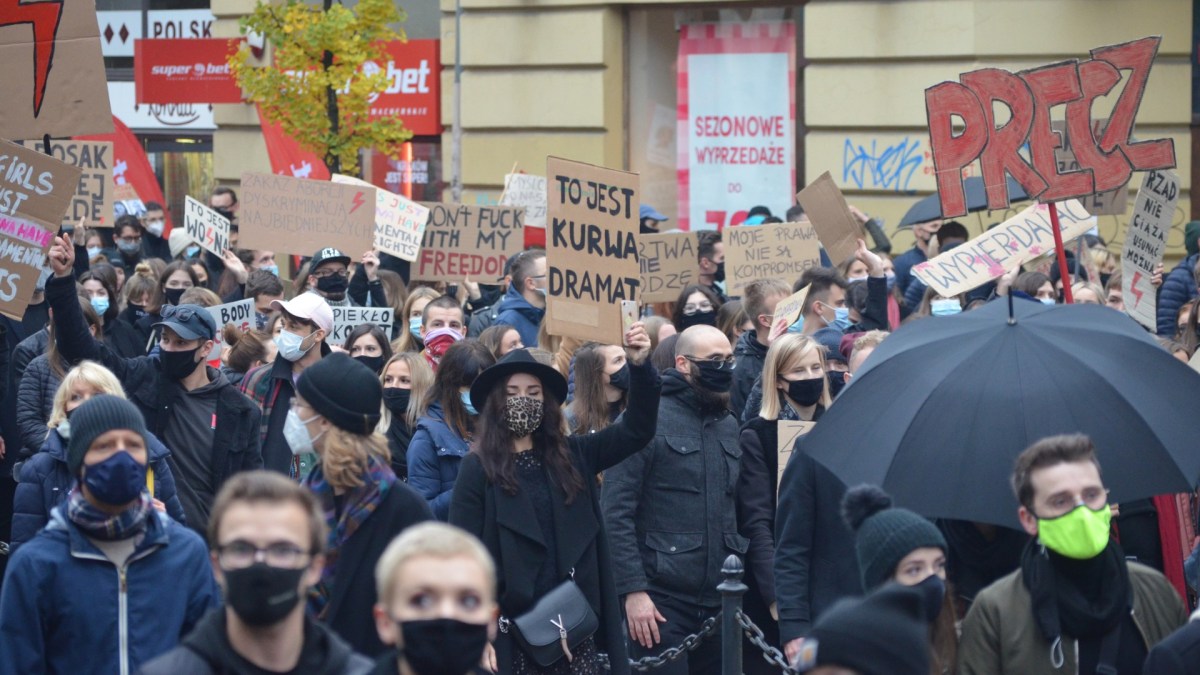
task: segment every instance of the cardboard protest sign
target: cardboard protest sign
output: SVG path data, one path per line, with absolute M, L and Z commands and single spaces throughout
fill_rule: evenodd
M 640 269 L 640 300 L 644 302 L 674 302 L 685 287 L 694 283 L 698 270 L 698 259 L 696 235 L 690 231 L 653 234 L 640 234 L 636 236 Z
M 808 285 L 790 296 L 779 301 L 776 306 L 774 314 L 774 322 L 773 326 L 779 327 L 781 321 L 784 329 L 792 325 L 800 318 L 809 289 Z
M 847 202 L 827 170 L 809 185 L 797 194 L 797 200 L 804 209 L 806 215 L 814 227 L 821 243 L 828 253 L 832 261 L 837 264 L 852 257 L 857 249 L 857 239 L 865 237 L 862 226 L 850 211 Z
M 239 216 L 240 246 L 309 256 L 321 248 L 336 247 L 354 256 L 371 249 L 374 243 L 375 211 L 371 206 L 376 202 L 374 189 L 270 174 L 246 172 L 242 176 Z
M 331 336 L 327 339 L 330 344 L 343 344 L 353 329 L 360 325 L 368 323 L 378 325 L 390 337 L 392 327 L 394 310 L 390 308 L 358 307 L 333 307 L 334 327 Z
M 252 298 L 206 308 L 215 321 L 217 329 L 213 347 L 205 360 L 212 360 L 220 358 L 221 350 L 224 345 L 222 337 L 223 328 L 228 324 L 233 324 L 238 330 L 245 332 L 255 328 L 255 309 Z
M 1122 265 L 1122 289 L 1126 313 L 1152 332 L 1156 330 L 1156 288 L 1150 283 L 1156 266 L 1162 262 L 1179 191 L 1179 177 L 1172 171 L 1150 171 L 1145 174 L 1135 202 L 1132 219 L 1127 229 L 1121 257 Z
M 640 277 L 637 244 L 640 180 L 637 174 L 552 157 L 547 158 L 548 202 L 547 260 L 549 279 L 547 320 L 550 334 L 621 345 L 623 339 L 620 300 L 639 300 Z
M 0 215 L 18 215 L 41 224 L 53 230 L 57 230 L 71 202 L 82 172 L 79 168 L 57 160 L 40 152 L 0 139 Z
M 1054 238 L 1048 204 L 1033 204 L 1008 220 L 969 241 L 914 267 L 913 273 L 942 297 L 951 297 L 975 288 L 1041 255 L 1055 250 Z M 1063 242 L 1069 241 L 1087 232 L 1096 223 L 1076 199 L 1055 204 L 1058 210 Z
M 820 246 L 816 231 L 811 223 L 781 223 L 749 227 L 745 226 L 726 228 L 724 232 L 726 257 L 725 261 L 727 293 L 732 296 L 740 296 L 751 282 L 761 280 L 780 280 L 790 285 L 796 281 L 805 270 L 820 266 Z
M 184 223 L 187 235 L 203 248 L 219 257 L 229 248 L 230 226 L 230 221 L 194 198 L 187 196 L 185 203 L 185 214 Z
M 546 228 L 547 181 L 545 177 L 519 173 L 505 175 L 505 186 L 500 201 L 500 205 L 521 207 L 525 209 L 525 225 L 529 227 Z
M 115 206 L 113 190 L 113 144 L 108 142 L 84 141 L 51 141 L 51 157 L 81 170 L 81 174 L 75 185 L 75 193 L 69 207 L 59 222 L 64 226 L 74 226 L 82 219 L 86 219 L 88 227 L 113 227 L 115 219 Z M 25 148 L 36 151 L 41 150 L 43 146 L 42 141 L 25 141 Z
M 137 194 L 135 188 L 130 183 L 115 183 L 113 192 L 115 203 L 115 217 L 120 217 L 127 214 L 136 216 L 140 218 L 146 213 L 145 205 Z
M 987 209 L 1006 209 L 1009 202 L 1005 173 L 1012 175 L 1030 197 L 1046 203 L 1108 192 L 1128 183 L 1132 171 L 1174 168 L 1176 160 L 1172 139 L 1132 140 L 1135 120 L 1161 39 L 1156 36 L 1091 50 L 1091 60 L 1070 60 L 1015 73 L 991 67 L 962 74 L 959 82 L 944 82 L 925 90 L 930 146 L 944 218 L 963 216 L 967 211 L 962 170 L 978 159 L 987 194 Z M 1102 135 L 1094 136 L 1091 113 L 1095 99 L 1114 96 L 1116 101 Z M 1068 142 L 1079 165 L 1079 171 L 1060 171 L 1055 150 Z M 1052 129 L 1050 109 L 1065 104 L 1066 143 Z M 995 109 L 1006 107 L 1012 117 L 1001 126 L 996 125 Z M 1028 142 L 1030 162 L 1019 154 Z M 1119 95 L 1114 88 L 1124 80 Z
M 1113 190 L 1079 197 L 1079 201 L 1089 213 L 1096 216 L 1105 215 L 1124 215 L 1127 204 L 1127 184 L 1123 184 Z M 1059 173 L 1078 172 L 1081 166 L 1070 145 L 1070 137 L 1067 132 L 1065 121 L 1054 121 L 1051 125 L 1053 131 L 1059 133 L 1063 145 L 1054 152 Z M 1102 135 L 1108 119 L 1099 119 L 1092 122 L 1092 131 L 1094 138 Z
M 777 491 L 781 481 L 782 475 L 794 451 L 795 444 L 798 438 L 810 432 L 816 425 L 816 421 L 781 420 L 777 420 L 778 430 L 777 453 L 778 466 L 776 479 Z
M 504 276 L 504 265 L 508 258 L 524 250 L 523 227 L 523 212 L 520 208 L 434 203 L 422 203 L 430 210 L 417 266 L 412 274 L 414 279 L 433 281 L 461 282 L 465 277 L 484 283 L 493 283 Z
M 376 192 L 374 246 L 376 250 L 385 252 L 411 262 L 416 261 L 428 217 L 429 209 L 400 195 L 378 188 L 361 179 L 334 173 L 331 182 L 373 188 Z
M 52 232 L 35 222 L 16 215 L 0 215 L 0 313 L 18 321 L 22 319 L 42 272 L 46 253 L 53 240 Z
M 74 135 L 113 132 L 113 126 L 95 4 L 93 0 L 80 0 L 45 2 L 23 2 L 8 0 L 0 14 L 0 61 L 5 67 L 5 95 L 0 98 L 0 125 L 6 137 L 24 139 L 42 138 L 47 134 L 53 137 L 69 137 Z

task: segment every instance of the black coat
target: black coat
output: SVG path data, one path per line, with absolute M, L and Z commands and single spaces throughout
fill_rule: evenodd
M 861 595 L 863 591 L 853 536 L 841 517 L 841 504 L 846 488 L 842 481 L 804 452 L 802 437 L 797 443 L 781 479 L 775 527 L 776 549 L 774 562 L 775 592 L 778 607 L 781 639 L 784 643 L 807 634 L 818 616 L 842 597 Z
M 378 657 L 389 649 L 379 640 L 373 616 L 373 606 L 378 600 L 375 579 L 375 566 L 386 548 L 397 535 L 409 526 L 432 519 L 432 514 L 424 499 L 404 483 L 397 482 L 389 490 L 383 501 L 342 546 L 325 616 L 324 624 L 331 628 L 357 652 L 372 658 Z
M 1194 618 L 1185 625 L 1152 648 L 1144 664 L 1143 675 L 1200 675 L 1200 622 Z
M 641 450 L 654 436 L 657 420 L 660 384 L 656 371 L 648 362 L 631 368 L 630 404 L 622 419 L 597 433 L 568 437 L 572 462 L 584 478 L 585 492 L 567 505 L 564 493 L 554 481 L 549 481 L 553 492 L 557 566 L 565 580 L 567 571 L 574 569 L 574 579 L 601 622 L 595 638 L 598 651 L 607 652 L 614 674 L 629 674 L 620 603 L 612 574 L 613 563 L 593 477 Z M 450 522 L 481 538 L 496 562 L 499 603 L 502 615 L 511 619 L 530 609 L 537 599 L 534 589 L 538 571 L 548 553 L 530 496 L 522 492 L 510 495 L 490 482 L 475 451 L 462 459 L 450 507 Z M 502 632 L 495 643 L 502 672 L 513 662 L 512 642 Z

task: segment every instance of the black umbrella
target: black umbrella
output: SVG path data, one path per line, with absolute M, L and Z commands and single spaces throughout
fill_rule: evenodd
M 849 485 L 872 482 L 891 494 L 899 504 L 925 515 L 1016 526 L 1017 503 L 1008 485 L 1015 457 L 1030 444 L 1049 435 L 1083 432 L 1093 439 L 1113 503 L 1192 489 L 1200 475 L 1200 440 L 1195 429 L 1200 416 L 1200 374 L 1176 360 L 1126 315 L 1100 305 L 1069 305 L 1050 307 L 1020 299 L 1012 301 L 1015 318 L 1010 322 L 1008 302 L 998 301 L 956 316 L 923 319 L 902 327 L 877 348 L 800 447 Z
M 900 222 L 898 227 L 907 227 L 917 223 L 925 222 L 941 218 L 942 214 L 939 198 L 939 194 L 936 192 L 915 203 L 908 211 Z M 970 177 L 965 179 L 964 186 L 968 212 L 976 212 L 988 209 L 983 179 L 979 177 Z M 1026 192 L 1014 179 L 1008 177 L 1007 182 L 1008 193 L 1011 202 L 1020 202 L 1028 199 Z

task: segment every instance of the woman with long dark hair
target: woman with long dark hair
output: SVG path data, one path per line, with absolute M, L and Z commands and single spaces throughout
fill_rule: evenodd
M 566 410 L 566 414 L 571 433 L 587 433 L 601 430 L 609 425 L 625 410 L 630 382 L 629 367 L 624 349 L 617 346 L 590 342 L 584 344 L 575 354 L 574 368 L 575 380 L 574 398 Z
M 656 371 L 647 361 L 650 341 L 640 321 L 624 334 L 630 366 L 630 401 L 625 416 L 596 434 L 568 435 L 560 406 L 568 387 L 564 377 L 551 367 L 539 363 L 525 350 L 514 350 L 478 377 L 471 388 L 471 401 L 481 412 L 471 452 L 462 462 L 450 509 L 450 522 L 481 538 L 496 562 L 501 616 L 499 633 L 489 657 L 491 670 L 507 673 L 602 673 L 600 654 L 607 654 L 612 673 L 629 673 L 620 606 L 613 577 L 607 538 L 599 508 L 597 483 L 594 476 L 644 448 L 655 434 L 660 384 Z M 597 618 L 597 628 L 591 635 L 575 633 L 549 648 L 553 655 L 536 657 L 523 645 L 518 626 L 539 601 L 546 601 L 537 611 L 562 612 L 561 597 L 581 597 Z

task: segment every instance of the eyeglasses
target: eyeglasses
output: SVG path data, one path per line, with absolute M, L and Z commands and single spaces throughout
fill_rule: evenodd
M 713 306 L 709 301 L 704 301 L 697 304 L 693 304 L 691 303 L 684 305 L 683 310 L 684 315 L 691 316 L 698 312 L 708 312 L 713 310 Z
M 1094 511 L 1101 509 L 1107 504 L 1109 491 L 1107 489 L 1094 487 L 1085 489 L 1080 495 L 1060 494 L 1052 496 L 1046 503 L 1050 511 L 1041 516 L 1048 519 L 1064 515 L 1072 510 L 1081 503 Z
M 182 307 L 175 305 L 167 305 L 161 311 L 162 318 L 167 319 L 177 319 L 184 322 L 189 321 L 196 316 L 197 311 L 190 307 Z
M 725 357 L 716 356 L 705 359 L 684 355 L 684 357 L 691 362 L 699 364 L 707 364 L 717 366 L 719 370 L 731 370 L 735 369 L 736 363 L 736 358 L 732 355 Z
M 313 275 L 320 279 L 327 278 L 335 276 L 343 278 L 347 278 L 349 275 L 349 270 L 324 270 L 313 274 Z
M 269 567 L 292 569 L 299 567 L 306 557 L 310 556 L 310 551 L 299 548 L 293 544 L 281 542 L 271 544 L 264 548 L 258 547 L 246 541 L 239 540 L 218 547 L 218 561 L 223 569 L 243 569 L 261 561 L 265 562 Z

